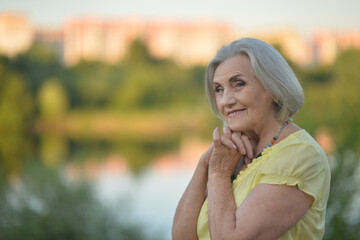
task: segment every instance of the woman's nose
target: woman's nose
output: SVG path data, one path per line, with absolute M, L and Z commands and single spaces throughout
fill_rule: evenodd
M 227 107 L 235 104 L 236 103 L 236 99 L 233 94 L 233 92 L 229 91 L 224 91 L 223 99 L 222 100 L 222 104 Z

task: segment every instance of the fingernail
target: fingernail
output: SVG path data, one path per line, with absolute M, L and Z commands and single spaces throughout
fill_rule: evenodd
M 213 135 L 217 134 L 218 130 L 219 132 L 218 127 L 216 127 L 213 132 Z
M 237 147 L 234 143 L 233 145 L 234 149 L 237 149 Z
M 246 154 L 246 152 L 244 148 L 242 148 L 241 151 L 242 154 Z

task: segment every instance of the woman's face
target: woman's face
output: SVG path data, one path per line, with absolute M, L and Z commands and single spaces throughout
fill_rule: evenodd
M 249 59 L 246 55 L 240 54 L 229 59 L 221 63 L 217 68 L 214 75 L 213 83 L 213 87 L 215 94 L 218 108 L 226 120 L 231 130 L 235 131 L 244 132 L 250 131 L 257 133 L 271 120 L 275 119 L 274 108 L 274 101 L 261 84 L 252 72 Z

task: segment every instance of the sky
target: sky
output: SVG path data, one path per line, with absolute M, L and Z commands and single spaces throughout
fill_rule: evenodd
M 324 29 L 337 30 L 360 29 L 360 0 L 354 0 L 250 0 L 245 1 L 241 0 L 180 0 L 176 1 L 170 0 L 63 0 L 59 1 L 51 0 L 0 0 L 0 12 L 10 10 L 24 12 L 35 26 L 54 27 L 59 26 L 68 19 L 76 17 L 95 16 L 106 19 L 112 19 L 130 17 L 138 17 L 147 20 L 170 18 L 189 21 L 198 20 L 211 20 L 224 22 L 246 32 L 270 30 L 282 28 L 292 28 L 303 34 L 311 34 L 314 30 Z

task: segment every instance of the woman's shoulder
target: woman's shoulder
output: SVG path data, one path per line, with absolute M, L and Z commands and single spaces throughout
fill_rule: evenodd
M 298 153 L 300 158 L 305 152 L 305 150 L 308 154 L 312 154 L 316 155 L 322 159 L 327 159 L 326 154 L 319 144 L 316 141 L 306 130 L 302 129 L 299 130 L 289 135 L 284 139 L 276 145 L 274 145 L 273 152 L 275 154 L 288 154 L 294 157 L 296 157 Z
M 274 146 L 260 171 L 263 183 L 270 183 L 294 185 L 298 185 L 299 189 L 313 196 L 316 200 L 321 199 L 329 190 L 331 174 L 329 164 L 325 153 L 320 146 L 306 130 L 300 130 L 290 135 Z
M 278 170 L 289 171 L 292 169 L 297 171 L 302 170 L 307 171 L 310 169 L 316 169 L 319 171 L 324 170 L 324 168 L 328 168 L 328 162 L 327 157 L 325 153 L 321 147 L 307 131 L 302 129 L 291 134 L 268 150 L 268 158 L 265 164 L 264 168 L 273 168 Z

